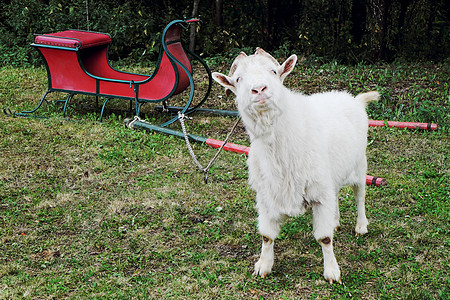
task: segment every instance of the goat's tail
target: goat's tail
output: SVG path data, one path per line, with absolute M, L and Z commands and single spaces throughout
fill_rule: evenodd
M 379 93 L 375 91 L 370 91 L 372 92 L 368 92 L 360 94 L 356 96 L 356 100 L 360 102 L 366 106 L 371 102 L 379 101 L 378 100 L 380 95 Z

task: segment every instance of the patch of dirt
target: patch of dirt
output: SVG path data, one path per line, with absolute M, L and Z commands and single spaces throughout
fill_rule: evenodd
M 44 251 L 35 254 L 31 256 L 32 259 L 39 260 L 45 260 L 47 261 L 61 256 L 61 253 L 57 250 L 52 250 L 46 249 L 48 250 L 42 250 Z
M 216 246 L 216 250 L 218 251 L 221 256 L 236 258 L 246 258 L 252 255 L 247 245 L 241 245 L 225 244 L 221 244 Z

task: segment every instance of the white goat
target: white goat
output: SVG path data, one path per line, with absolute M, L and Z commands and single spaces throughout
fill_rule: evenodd
M 313 226 L 314 236 L 321 246 L 324 258 L 324 277 L 328 282 L 341 281 L 339 268 L 333 250 L 333 232 L 339 225 L 338 192 L 343 185 L 352 185 L 357 203 L 357 213 L 356 234 L 366 234 L 368 222 L 365 213 L 365 202 L 366 146 L 368 119 L 365 109 L 367 103 L 378 100 L 379 95 L 376 91 L 358 95 L 356 98 L 345 92 L 329 92 L 307 96 L 290 90 L 282 84 L 287 75 L 292 71 L 297 61 L 297 55 L 292 55 L 281 66 L 271 55 L 257 47 L 256 54 L 248 56 L 242 51 L 232 64 L 229 76 L 214 72 L 212 77 L 224 87 L 235 94 L 238 109 L 250 138 L 251 146 L 247 162 L 249 170 L 249 183 L 256 192 L 256 207 L 258 211 L 258 228 L 263 240 L 260 259 L 255 265 L 254 274 L 264 277 L 271 272 L 274 260 L 274 241 L 280 231 L 280 227 L 285 217 L 303 214 L 306 208 L 311 207 L 313 212 Z

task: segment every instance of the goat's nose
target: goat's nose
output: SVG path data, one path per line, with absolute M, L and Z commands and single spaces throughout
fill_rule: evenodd
M 267 90 L 267 86 L 265 85 L 261 86 L 256 88 L 254 88 L 251 90 L 252 94 L 260 94 L 266 91 Z

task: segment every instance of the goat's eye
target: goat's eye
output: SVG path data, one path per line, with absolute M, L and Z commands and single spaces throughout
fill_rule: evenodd
M 277 71 L 276 70 L 272 70 L 272 72 L 276 75 L 277 75 Z
M 239 82 L 241 78 L 239 76 L 236 80 L 236 82 Z

